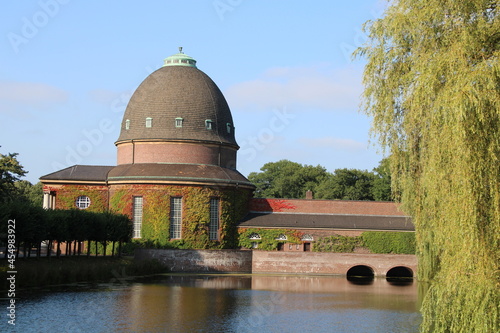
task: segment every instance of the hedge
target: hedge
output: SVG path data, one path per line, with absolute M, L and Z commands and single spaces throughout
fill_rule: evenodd
M 361 236 L 365 246 L 369 248 L 371 252 L 376 253 L 412 254 L 415 254 L 416 250 L 415 243 L 415 233 L 411 232 L 393 232 L 373 231 L 363 232 Z
M 34 247 L 41 248 L 40 244 L 44 241 L 48 241 L 48 246 L 51 247 L 52 242 L 57 242 L 58 246 L 57 254 L 59 255 L 59 244 L 63 242 L 69 243 L 67 248 L 71 254 L 71 244 L 76 251 L 77 245 L 84 241 L 100 243 L 105 247 L 110 242 L 117 242 L 122 243 L 130 240 L 133 228 L 132 222 L 128 216 L 107 212 L 99 213 L 75 209 L 67 210 L 48 210 L 25 203 L 13 203 L 0 204 L 0 241 L 8 245 L 8 251 L 5 251 L 5 255 L 14 253 L 18 255 L 22 248 L 26 254 L 26 249 Z M 8 224 L 15 220 L 15 229 L 9 231 Z M 9 237 L 7 231 L 14 234 L 15 238 Z M 29 257 L 31 251 L 27 251 Z M 40 255 L 39 250 L 36 255 Z

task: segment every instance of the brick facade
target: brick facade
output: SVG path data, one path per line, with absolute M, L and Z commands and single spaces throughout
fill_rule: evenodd
M 250 211 L 261 212 L 281 212 L 300 213 L 323 214 L 340 214 L 363 215 L 398 216 L 406 215 L 401 211 L 396 203 L 392 202 L 362 201 L 332 200 L 319 200 L 297 199 L 278 199 L 254 198 L 250 203 Z

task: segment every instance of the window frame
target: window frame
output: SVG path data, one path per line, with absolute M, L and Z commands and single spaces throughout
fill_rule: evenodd
M 213 121 L 210 119 L 206 119 L 205 122 L 205 128 L 208 130 L 213 130 Z
M 174 123 L 176 128 L 182 128 L 183 126 L 183 120 L 185 120 L 181 117 L 177 117 L 176 119 L 175 117 L 175 121 Z
M 220 240 L 220 231 L 219 233 L 220 225 L 220 199 L 216 197 L 212 197 L 214 198 L 210 198 L 209 209 L 209 240 L 217 241 Z
M 182 239 L 182 207 L 183 209 L 182 197 L 175 196 L 170 198 L 170 215 L 169 238 L 171 239 Z
M 89 208 L 92 203 L 91 198 L 86 195 L 81 195 L 77 197 L 75 201 L 75 204 L 78 209 L 83 210 Z
M 133 226 L 133 238 L 142 238 L 142 233 L 143 211 L 143 197 L 141 196 L 133 196 L 132 208 Z M 136 202 L 140 199 L 140 203 Z

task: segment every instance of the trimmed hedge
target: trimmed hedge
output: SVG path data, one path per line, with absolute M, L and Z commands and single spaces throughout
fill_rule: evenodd
M 358 237 L 354 237 L 335 235 L 321 238 L 314 244 L 313 251 L 316 252 L 333 252 L 348 253 L 352 253 L 357 246 L 363 246 L 363 242 L 362 238 Z
M 371 252 L 376 253 L 412 254 L 416 254 L 415 233 L 411 232 L 394 232 L 370 231 L 368 232 L 364 232 L 361 236 L 365 246 L 369 248 Z
M 17 255 L 22 248 L 25 253 L 27 249 L 34 247 L 40 249 L 42 241 L 48 241 L 49 246 L 53 242 L 69 244 L 69 252 L 71 252 L 71 243 L 75 249 L 77 244 L 84 241 L 90 241 L 103 244 L 103 249 L 110 242 L 128 242 L 131 238 L 133 227 L 132 222 L 128 216 L 106 212 L 99 213 L 75 209 L 67 210 L 46 210 L 40 207 L 36 207 L 27 203 L 13 202 L 0 204 L 0 243 L 6 243 L 13 240 L 6 232 L 9 221 L 15 220 L 15 242 L 9 243 L 9 253 Z M 37 256 L 41 255 L 38 250 Z M 7 250 L 4 255 L 7 256 Z

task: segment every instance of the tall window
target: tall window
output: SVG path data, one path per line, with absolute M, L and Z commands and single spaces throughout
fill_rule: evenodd
M 152 126 L 152 119 L 151 117 L 147 117 L 146 120 L 146 126 L 147 128 L 151 128 Z
M 130 129 L 130 120 L 128 119 L 126 119 L 125 124 L 125 129 L 128 130 Z
M 218 240 L 219 238 L 219 199 L 217 198 L 211 198 L 210 201 L 210 213 L 209 234 L 209 239 L 212 240 Z
M 133 222 L 134 230 L 133 237 L 136 238 L 141 238 L 142 219 L 143 213 L 143 197 L 137 196 L 138 197 L 133 197 Z
M 170 239 L 181 239 L 182 217 L 182 197 L 172 197 L 170 204 Z

